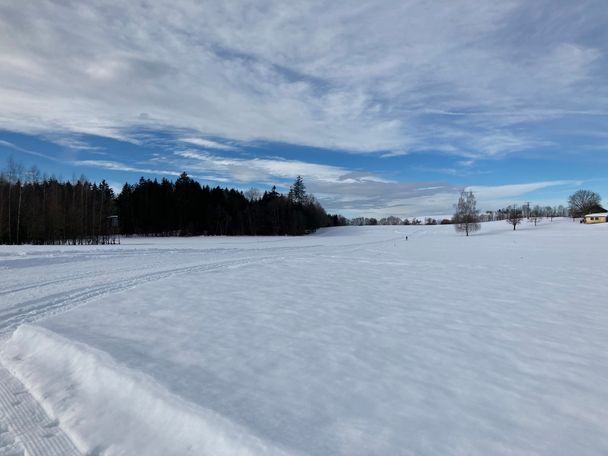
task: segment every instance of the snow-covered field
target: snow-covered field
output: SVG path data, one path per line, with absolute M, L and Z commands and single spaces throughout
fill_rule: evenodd
M 0 247 L 0 455 L 276 455 L 608 455 L 608 225 L 584 226 L 565 219 L 534 226 L 525 224 L 515 232 L 504 222 L 484 224 L 481 232 L 467 239 L 448 227 L 349 227 L 328 229 L 307 237 L 244 238 L 124 239 L 121 246 L 85 247 Z

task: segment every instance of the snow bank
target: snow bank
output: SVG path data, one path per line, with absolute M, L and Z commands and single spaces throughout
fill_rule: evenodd
M 215 413 L 185 402 L 162 388 L 149 377 L 118 364 L 107 354 L 80 343 L 70 341 L 52 332 L 39 327 L 25 325 L 20 327 L 0 350 L 0 359 L 43 405 L 49 415 L 56 417 L 80 450 L 88 454 L 121 455 L 168 455 L 172 454 L 215 455 L 240 455 L 285 454 L 285 452 L 267 443 Z

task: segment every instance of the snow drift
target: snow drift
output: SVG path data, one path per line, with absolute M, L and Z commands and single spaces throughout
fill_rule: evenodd
M 25 325 L 20 327 L 0 350 L 1 360 L 46 409 L 48 414 L 57 418 L 79 449 L 87 454 L 122 455 L 166 455 L 170 454 L 215 455 L 219 454 L 234 455 L 285 454 L 285 452 L 252 435 L 245 429 L 232 423 L 215 413 L 185 402 L 164 389 L 147 376 L 118 364 L 109 355 L 80 343 L 70 341 L 52 332 L 39 327 Z

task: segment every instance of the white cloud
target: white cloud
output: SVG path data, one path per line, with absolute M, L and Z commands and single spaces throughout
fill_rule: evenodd
M 581 181 L 563 180 L 559 180 L 557 181 L 547 181 L 519 184 L 515 184 L 496 186 L 471 186 L 466 188 L 467 191 L 472 191 L 480 196 L 479 197 L 488 199 L 493 198 L 503 198 L 518 197 L 532 192 L 550 187 L 569 185 L 580 185 Z
M 0 26 L 4 31 L 0 46 L 0 128 L 33 133 L 64 132 L 87 133 L 127 140 L 137 128 L 191 131 L 197 146 L 214 149 L 230 148 L 231 141 L 275 141 L 360 152 L 380 151 L 392 155 L 418 150 L 442 150 L 450 146 L 456 154 L 474 157 L 496 156 L 550 144 L 551 132 L 535 131 L 537 123 L 567 115 L 605 114 L 608 97 L 604 84 L 606 39 L 606 9 L 590 1 L 569 2 L 510 0 L 491 2 L 484 0 L 401 1 L 349 2 L 260 0 L 119 2 L 96 0 L 85 2 L 58 2 L 35 0 L 28 2 L 4 2 L 0 7 Z M 224 138 L 229 142 L 210 142 L 205 137 Z M 587 30 L 596 30 L 593 40 Z
M 8 141 L 0 140 L 0 146 L 7 148 L 29 155 L 50 160 L 55 160 L 55 158 L 51 156 L 29 149 L 24 148 L 16 145 Z
M 67 136 L 62 136 L 50 135 L 48 139 L 52 141 L 52 142 L 68 149 L 86 151 L 90 153 L 99 154 L 103 154 L 101 147 L 92 145 L 85 141 L 81 139 L 73 137 Z
M 114 171 L 131 172 L 156 175 L 179 176 L 180 172 L 168 170 L 155 169 L 142 167 L 134 166 L 120 162 L 109 160 L 77 160 L 70 163 L 73 165 L 81 167 L 86 167 L 97 168 Z
M 230 150 L 234 150 L 235 148 L 234 146 L 217 142 L 202 138 L 197 138 L 195 137 L 191 138 L 188 137 L 184 138 L 179 138 L 178 140 L 184 143 L 200 146 L 200 147 L 209 149 Z
M 353 216 L 363 215 L 378 217 L 393 215 L 404 218 L 419 217 L 449 217 L 453 212 L 461 188 L 455 185 L 438 183 L 384 183 L 360 182 L 356 184 L 336 184 L 314 183 L 308 187 L 319 195 L 323 195 L 319 199 L 331 211 Z M 566 194 L 582 183 L 578 181 L 546 181 L 522 184 L 494 186 L 472 186 L 467 188 L 475 193 L 479 210 L 496 210 L 512 204 L 521 204 L 528 201 L 532 192 L 562 186 Z M 565 198 L 556 200 L 560 203 L 551 202 L 546 198 L 532 199 L 534 204 L 564 204 Z
M 487 209 L 495 210 L 513 204 L 522 204 L 531 200 L 533 204 L 547 204 L 554 205 L 556 200 L 561 204 L 565 204 L 568 195 L 584 182 L 572 180 L 557 180 L 555 181 L 545 181 L 516 184 L 493 186 L 470 186 L 465 189 L 473 191 L 478 202 L 478 206 Z M 554 194 L 552 198 L 534 196 L 533 193 L 541 190 L 552 189 Z M 555 190 L 560 188 L 564 198 L 555 198 L 556 193 Z
M 306 180 L 330 183 L 384 182 L 389 182 L 371 173 L 354 173 L 350 170 L 340 167 L 293 160 L 261 158 L 248 159 L 223 157 L 204 152 L 192 150 L 176 151 L 176 156 L 187 161 L 180 161 L 179 165 L 174 162 L 175 166 L 181 166 L 196 172 L 213 172 L 234 182 L 244 183 L 249 182 L 271 182 L 276 179 L 285 180 L 292 180 L 299 175 L 303 176 Z

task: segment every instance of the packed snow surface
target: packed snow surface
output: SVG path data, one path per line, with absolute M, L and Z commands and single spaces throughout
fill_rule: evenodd
M 447 226 L 348 227 L 327 229 L 306 237 L 242 238 L 123 239 L 121 246 L 79 247 L 0 247 L 0 380 L 8 386 L 0 388 L 0 454 L 45 454 L 45 431 L 59 454 L 69 446 L 74 454 L 117 455 L 600 455 L 608 453 L 608 224 L 587 226 L 563 219 L 537 225 L 525 224 L 514 231 L 504 222 L 484 223 L 481 232 L 466 238 Z M 17 408 L 25 405 L 40 418 L 29 420 Z

